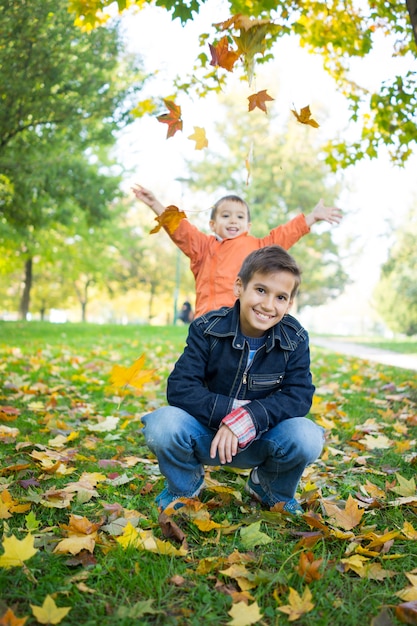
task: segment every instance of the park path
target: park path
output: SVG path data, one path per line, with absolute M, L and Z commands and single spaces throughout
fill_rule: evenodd
M 384 350 L 369 346 L 353 343 L 339 339 L 335 339 L 319 337 L 310 337 L 310 344 L 330 350 L 334 352 L 352 356 L 362 359 L 373 361 L 383 364 L 417 371 L 417 355 L 407 354 L 402 354 L 392 351 Z

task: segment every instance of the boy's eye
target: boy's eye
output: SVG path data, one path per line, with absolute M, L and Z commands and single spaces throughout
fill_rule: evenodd
M 257 290 L 259 293 L 265 293 L 265 289 L 261 287 L 258 287 Z

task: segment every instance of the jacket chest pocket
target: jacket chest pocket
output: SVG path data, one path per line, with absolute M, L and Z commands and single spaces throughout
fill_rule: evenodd
M 249 374 L 247 386 L 248 390 L 255 391 L 265 391 L 274 390 L 280 387 L 284 378 L 284 373 L 269 373 L 267 374 Z

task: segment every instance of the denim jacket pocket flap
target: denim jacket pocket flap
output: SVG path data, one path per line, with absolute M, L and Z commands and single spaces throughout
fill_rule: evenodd
M 248 377 L 248 382 L 247 389 L 253 391 L 266 391 L 276 389 L 281 385 L 284 378 L 284 373 L 267 373 L 265 374 L 250 374 Z

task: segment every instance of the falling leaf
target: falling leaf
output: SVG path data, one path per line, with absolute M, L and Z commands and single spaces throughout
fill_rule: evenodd
M 159 224 L 150 231 L 150 234 L 154 234 L 158 232 L 162 228 L 160 227 L 165 227 L 170 234 L 173 234 L 176 230 L 181 220 L 187 217 L 184 211 L 180 211 L 175 205 L 169 205 L 162 214 L 156 217 L 155 219 Z
M 227 624 L 230 626 L 249 626 L 258 622 L 263 616 L 256 601 L 250 605 L 246 604 L 247 603 L 242 601 L 232 605 L 231 609 L 228 613 L 233 619 Z
M 253 79 L 255 59 L 256 54 L 264 54 L 267 44 L 267 39 L 268 35 L 273 35 L 277 34 L 280 28 L 278 25 L 268 21 L 255 20 L 248 28 L 241 28 L 239 36 L 233 36 L 233 38 L 238 48 L 238 53 L 244 57 L 244 63 L 248 78 L 249 85 L 251 85 Z
M 327 501 L 322 501 L 327 514 L 336 521 L 337 525 L 345 530 L 350 530 L 358 525 L 362 518 L 364 511 L 359 509 L 357 501 L 349 495 L 348 499 L 346 503 L 345 509 L 341 509 L 336 505 Z
M 311 612 L 315 605 L 311 602 L 312 598 L 312 593 L 307 585 L 301 597 L 295 589 L 289 587 L 289 604 L 287 605 L 277 607 L 278 610 L 288 615 L 288 621 L 294 621 L 299 619 L 306 613 Z
M 4 567 L 6 569 L 23 565 L 24 561 L 28 560 L 37 553 L 38 550 L 34 548 L 34 538 L 29 532 L 23 540 L 19 540 L 14 535 L 4 538 L 3 543 L 4 554 L 0 555 L 0 567 Z
M 249 112 L 253 110 L 257 107 L 266 113 L 267 113 L 267 110 L 265 102 L 274 100 L 274 98 L 270 97 L 266 90 L 262 90 L 258 92 L 249 96 L 248 98 L 249 102 L 248 108 Z
M 0 619 L 0 626 L 23 626 L 28 618 L 29 617 L 18 618 L 9 607 Z
M 58 624 L 64 619 L 71 609 L 71 607 L 63 607 L 59 608 L 55 603 L 54 599 L 49 595 L 47 595 L 43 603 L 42 607 L 30 604 L 34 615 L 38 622 L 42 624 Z
M 298 114 L 296 110 L 292 110 L 292 112 L 299 122 L 303 124 L 309 125 L 315 128 L 319 128 L 319 124 L 313 119 L 311 117 L 310 107 L 308 105 L 302 108 Z
M 166 123 L 168 126 L 167 135 L 167 139 L 174 136 L 177 131 L 182 131 L 183 126 L 183 122 L 181 118 L 181 107 L 175 104 L 172 100 L 164 99 L 163 101 L 169 112 L 161 115 L 157 116 L 157 120 L 162 123 Z
M 155 369 L 147 370 L 143 369 L 145 360 L 145 356 L 143 353 L 129 368 L 115 364 L 113 367 L 110 374 L 110 380 L 113 386 L 120 388 L 128 386 L 136 389 L 141 390 L 145 384 L 153 380 Z
M 206 134 L 205 129 L 200 127 L 194 126 L 194 132 L 192 135 L 188 136 L 188 139 L 193 140 L 196 142 L 195 148 L 196 150 L 200 150 L 208 146 L 208 141 L 206 137 Z
M 251 172 L 251 168 L 253 160 L 253 142 L 251 142 L 250 148 L 245 160 L 245 165 L 247 172 L 246 186 L 250 184 L 249 183 Z
M 229 41 L 227 36 L 225 36 L 215 45 L 209 44 L 209 46 L 212 58 L 209 64 L 216 67 L 221 67 L 232 72 L 234 63 L 238 60 L 240 56 L 239 52 L 229 49 Z

